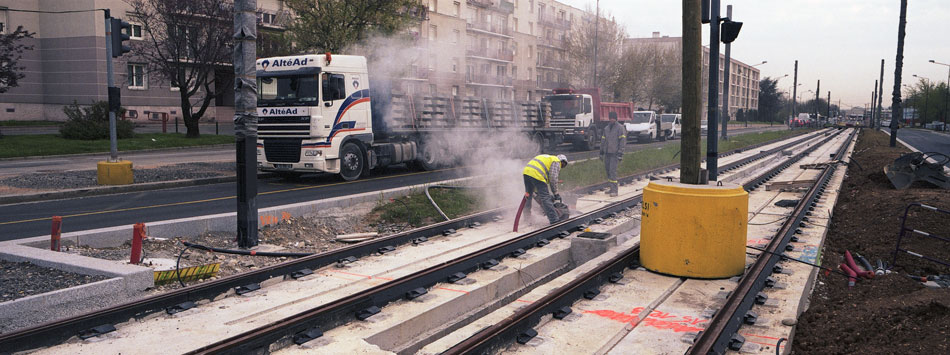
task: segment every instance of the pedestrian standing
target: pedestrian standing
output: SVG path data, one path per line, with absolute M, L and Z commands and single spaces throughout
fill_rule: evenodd
M 609 121 L 603 132 L 600 151 L 600 159 L 604 162 L 608 181 L 610 188 L 609 196 L 617 196 L 619 193 L 619 186 L 617 174 L 618 167 L 623 157 L 623 152 L 626 142 L 626 130 L 624 126 L 618 122 L 617 113 L 615 112 L 608 113 Z

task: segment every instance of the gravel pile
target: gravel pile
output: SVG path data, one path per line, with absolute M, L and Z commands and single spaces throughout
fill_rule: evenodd
M 83 170 L 81 171 L 51 172 L 36 173 L 10 177 L 0 179 L 0 186 L 6 186 L 15 188 L 41 190 L 57 190 L 94 187 L 98 186 L 95 170 Z M 148 169 L 133 169 L 135 183 L 142 183 L 205 178 L 234 175 L 235 164 L 230 162 L 221 162 L 209 163 L 197 162 L 171 165 Z
M 26 262 L 19 263 L 0 260 L 0 303 L 28 296 L 35 295 L 107 279 L 105 276 L 94 276 L 77 274 L 39 266 Z

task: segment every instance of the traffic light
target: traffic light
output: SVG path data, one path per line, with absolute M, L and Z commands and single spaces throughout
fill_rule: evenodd
M 131 51 L 130 47 L 123 42 L 130 40 L 131 25 L 128 23 L 119 19 L 113 18 L 111 20 L 111 54 L 113 58 L 119 57 L 123 54 Z
M 734 41 L 737 37 L 739 33 L 742 26 L 742 22 L 738 22 L 732 21 L 728 18 L 723 21 L 721 25 L 721 41 L 728 44 Z

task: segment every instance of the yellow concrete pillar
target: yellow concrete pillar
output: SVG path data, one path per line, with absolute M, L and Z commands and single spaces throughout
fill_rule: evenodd
M 693 278 L 725 278 L 739 275 L 744 271 L 747 228 L 748 194 L 741 186 L 727 183 L 723 186 L 682 184 L 677 182 L 652 181 L 644 190 L 643 195 L 640 252 L 641 263 L 646 269 L 660 273 Z
M 97 179 L 99 185 L 123 185 L 132 184 L 134 180 L 133 175 L 132 162 L 130 161 L 121 160 L 116 162 L 103 161 L 97 162 Z

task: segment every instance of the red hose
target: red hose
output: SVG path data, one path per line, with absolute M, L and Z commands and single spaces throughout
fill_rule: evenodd
M 854 286 L 857 279 L 857 273 L 849 267 L 844 263 L 841 263 L 839 266 L 840 269 L 849 275 L 849 280 L 848 284 L 849 288 Z
M 845 264 L 857 274 L 855 275 L 859 275 L 869 279 L 873 278 L 873 271 L 866 271 L 858 267 L 849 251 L 846 251 L 844 255 L 847 264 Z
M 529 193 L 525 193 L 522 202 L 521 202 L 516 214 L 513 227 L 513 232 L 518 232 L 518 228 L 522 211 L 529 199 L 530 194 Z

